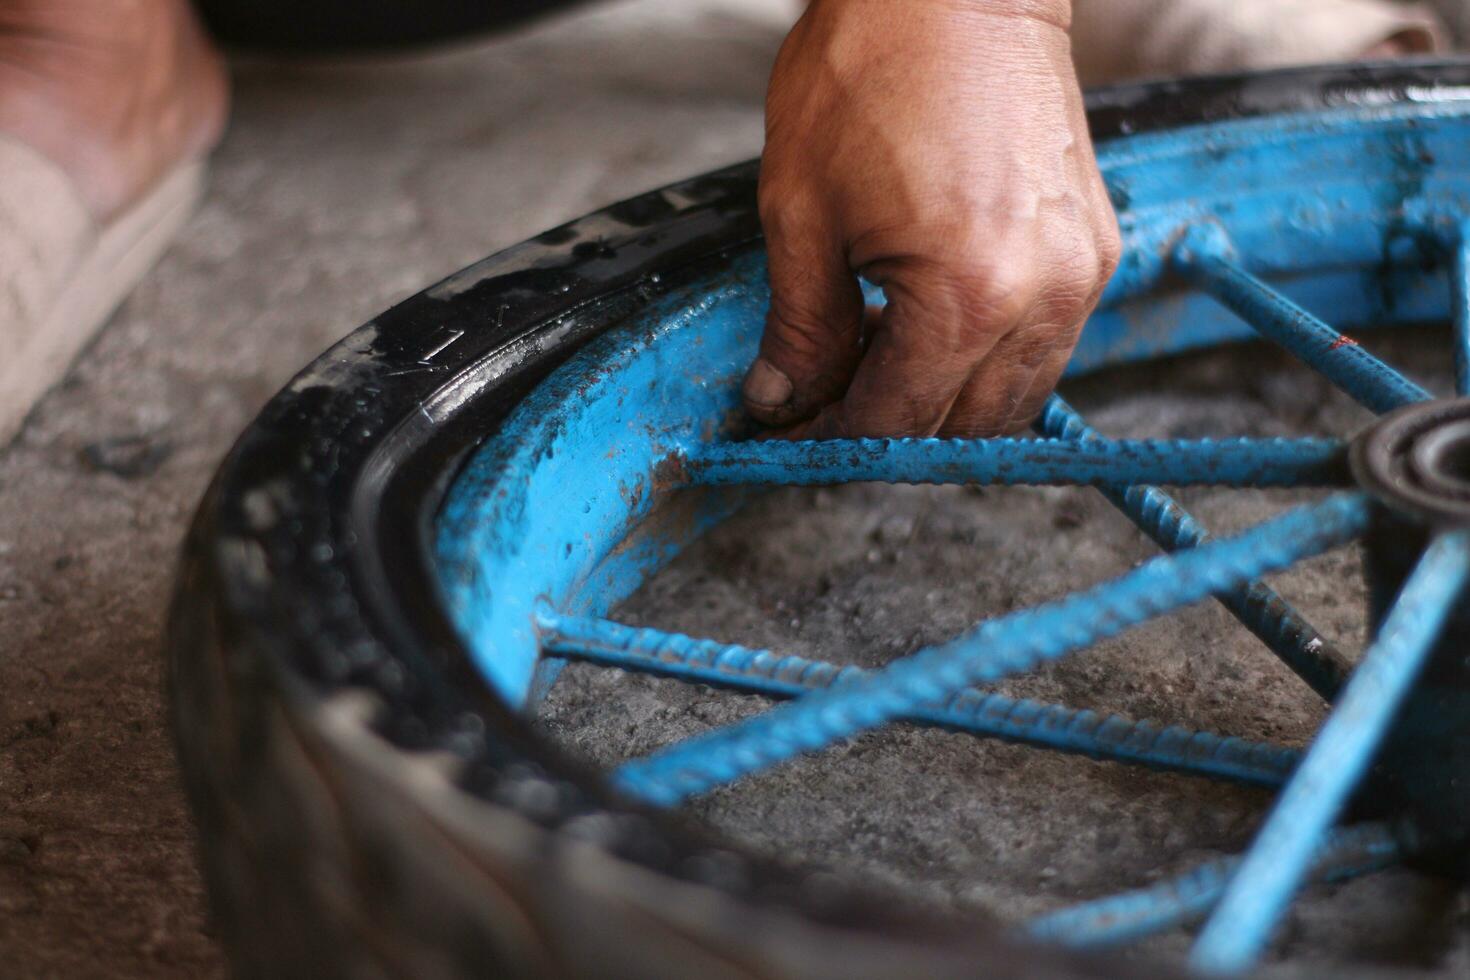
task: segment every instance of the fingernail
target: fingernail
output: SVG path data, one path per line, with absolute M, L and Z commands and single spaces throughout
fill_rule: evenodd
M 763 358 L 758 358 L 752 365 L 744 379 L 742 392 L 745 400 L 752 405 L 767 408 L 779 408 L 789 403 L 793 389 L 792 383 L 786 374 Z

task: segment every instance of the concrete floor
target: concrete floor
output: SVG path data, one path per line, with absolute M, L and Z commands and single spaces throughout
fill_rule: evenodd
M 238 67 L 234 125 L 215 159 L 209 196 L 178 242 L 0 458 L 0 829 L 0 972 L 7 976 L 201 977 L 224 972 L 207 926 L 190 822 L 180 796 L 160 696 L 159 636 L 177 549 L 191 511 L 224 450 L 266 399 L 314 355 L 375 312 L 481 256 L 580 214 L 656 185 L 759 153 L 764 82 L 790 8 L 789 0 L 640 0 L 608 4 L 508 39 L 431 58 L 357 65 L 252 64 Z

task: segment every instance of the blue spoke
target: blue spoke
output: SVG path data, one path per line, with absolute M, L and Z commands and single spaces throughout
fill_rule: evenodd
M 1268 786 L 1279 786 L 1300 759 L 1297 750 L 1152 723 L 967 689 L 943 701 L 914 707 L 905 720 L 979 735 L 1037 745 L 1061 751 Z M 780 698 L 790 698 L 870 676 L 871 672 L 855 666 L 845 666 L 643 628 L 635 628 L 607 620 L 544 614 L 539 622 L 543 650 L 548 654 Z
M 1149 887 L 1105 897 L 1039 916 L 1023 926 L 1029 938 L 1076 947 L 1104 947 L 1130 942 L 1194 920 L 1218 903 L 1242 858 L 1237 856 L 1213 861 Z M 1398 862 L 1403 856 L 1401 846 L 1386 824 L 1365 824 L 1332 832 L 1313 858 L 1312 877 L 1320 881 L 1338 881 L 1380 870 Z
M 1427 657 L 1455 598 L 1470 576 L 1470 531 L 1438 536 L 1424 554 L 1303 761 L 1281 795 L 1195 947 L 1192 962 L 1201 969 L 1228 973 L 1245 969 L 1255 961 L 1306 872 L 1313 852 L 1367 769 L 1393 715 Z
M 1353 492 L 1293 511 L 1239 535 L 1152 560 L 1118 579 L 1045 605 L 995 619 L 950 642 L 914 654 L 853 682 L 813 693 L 757 717 L 686 741 L 624 765 L 613 777 L 617 786 L 630 795 L 665 805 L 911 713 L 920 705 L 941 701 L 968 686 L 997 680 L 1113 636 L 1135 625 L 1286 567 L 1356 538 L 1367 526 L 1369 507 L 1367 497 Z
M 1191 228 L 1175 252 L 1175 262 L 1182 274 L 1258 331 L 1283 346 L 1370 410 L 1381 413 L 1431 398 L 1428 392 L 1343 335 L 1250 273 L 1232 259 L 1230 243 L 1220 228 L 1209 225 Z
M 1274 486 L 1348 486 L 1344 444 L 1337 439 L 1100 440 L 1083 445 L 1068 439 L 996 439 L 962 440 L 918 439 L 832 440 L 797 442 L 775 440 L 704 444 L 682 461 L 688 483 L 698 485 L 731 484 L 817 485 L 864 481 L 935 484 L 954 483 L 1054 485 L 1128 485 L 1141 483 L 1249 487 Z
M 1261 582 L 1253 582 L 1219 597 L 1220 601 L 1276 655 L 1327 701 L 1335 697 L 1347 672 L 1347 659 L 1273 589 Z M 1208 531 L 1174 500 L 1156 487 L 1139 485 L 1125 488 L 1101 487 L 1100 492 L 1167 552 L 1196 546 L 1208 540 Z M 1050 396 L 1037 422 L 1037 429 L 1046 436 L 1085 442 L 1102 438 L 1060 396 Z
M 1453 355 L 1456 395 L 1470 396 L 1470 225 L 1463 225 L 1455 245 L 1450 269 L 1451 309 L 1453 328 Z

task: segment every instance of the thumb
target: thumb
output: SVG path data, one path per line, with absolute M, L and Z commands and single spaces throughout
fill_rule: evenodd
M 763 424 L 784 426 L 812 417 L 823 407 L 841 399 L 860 361 L 864 304 L 861 289 L 840 248 L 838 236 L 814 231 L 797 236 L 780 228 L 780 221 L 766 221 L 771 304 L 757 358 L 745 376 L 742 392 L 746 411 Z

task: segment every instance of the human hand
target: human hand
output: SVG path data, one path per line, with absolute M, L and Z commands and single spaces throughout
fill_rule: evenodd
M 986 436 L 1016 431 L 1029 423 L 1061 374 L 1084 320 L 1116 265 L 1120 248 L 1116 221 L 1095 162 L 1068 46 L 1069 0 L 814 0 L 780 50 L 768 95 L 766 147 L 761 168 L 760 209 L 768 246 L 772 302 L 760 350 L 742 389 L 749 414 L 797 439 L 878 436 Z M 856 273 L 883 287 L 889 302 L 880 315 L 866 315 Z

